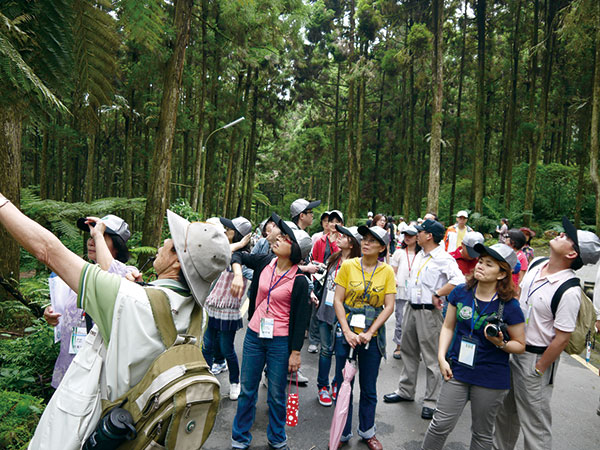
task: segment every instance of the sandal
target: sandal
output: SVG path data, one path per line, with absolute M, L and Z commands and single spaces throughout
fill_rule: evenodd
M 397 360 L 401 359 L 401 353 L 400 349 L 396 349 L 393 353 L 393 358 L 395 359 L 399 359 Z

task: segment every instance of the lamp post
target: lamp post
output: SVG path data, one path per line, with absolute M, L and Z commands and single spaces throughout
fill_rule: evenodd
M 216 129 L 210 133 L 204 141 L 201 148 L 202 154 L 202 165 L 200 181 L 201 190 L 200 190 L 198 198 L 198 211 L 201 215 L 203 211 L 204 188 L 206 171 L 206 146 L 210 138 L 218 131 L 226 129 L 239 123 L 246 119 L 243 116 L 221 127 Z

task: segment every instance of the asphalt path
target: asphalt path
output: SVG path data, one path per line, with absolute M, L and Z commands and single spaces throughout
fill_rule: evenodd
M 552 401 L 554 449 L 600 449 L 600 417 L 595 413 L 599 405 L 600 379 L 597 368 L 593 370 L 583 362 L 563 353 L 555 379 L 555 387 Z M 416 450 L 420 447 L 429 422 L 420 418 L 421 404 L 424 394 L 425 374 L 422 364 L 420 369 L 415 403 L 386 404 L 382 400 L 382 395 L 396 389 L 402 362 L 391 357 L 394 344 L 388 344 L 388 360 L 382 362 L 377 384 L 378 400 L 376 419 L 377 436 L 385 449 Z M 299 425 L 294 428 L 287 427 L 288 443 L 292 450 L 324 450 L 328 448 L 329 431 L 334 407 L 323 407 L 318 403 L 316 381 L 318 365 L 318 354 L 309 354 L 306 350 L 308 345 L 306 340 L 302 353 L 302 371 L 310 380 L 307 387 L 300 387 Z M 219 450 L 231 448 L 231 430 L 237 403 L 228 399 L 229 386 L 228 371 L 218 375 L 221 385 L 222 400 L 215 427 L 204 448 L 208 450 Z M 266 431 L 268 420 L 268 410 L 266 402 L 266 387 L 260 386 L 256 417 L 252 431 L 253 437 L 251 449 L 268 450 Z M 455 429 L 448 438 L 445 448 L 451 450 L 468 450 L 470 441 L 471 410 L 468 403 Z M 358 395 L 355 395 L 353 426 L 355 436 L 343 449 L 367 449 L 366 445 L 356 435 L 355 431 L 358 424 Z M 236 348 L 241 359 L 244 328 L 236 335 Z M 391 343 L 394 320 L 393 316 L 387 323 L 387 343 Z M 523 440 L 521 435 L 516 448 L 523 449 Z M 357 382 L 354 389 L 360 389 Z

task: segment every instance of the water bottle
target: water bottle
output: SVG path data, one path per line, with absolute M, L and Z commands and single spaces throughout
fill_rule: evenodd
M 116 448 L 126 440 L 136 439 L 137 433 L 133 424 L 133 418 L 129 412 L 121 408 L 116 407 L 111 410 L 101 419 L 96 428 L 83 445 L 82 450 L 110 450 Z
M 591 354 L 592 345 L 590 340 L 588 340 L 586 346 L 586 355 L 585 357 L 586 363 L 589 363 Z

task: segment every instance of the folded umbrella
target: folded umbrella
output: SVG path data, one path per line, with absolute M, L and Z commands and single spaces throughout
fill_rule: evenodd
M 337 395 L 336 405 L 331 424 L 330 431 L 329 449 L 334 450 L 338 448 L 347 419 L 350 405 L 351 387 L 351 383 L 357 371 L 357 363 L 354 357 L 355 349 L 351 347 L 343 372 L 343 381 Z

